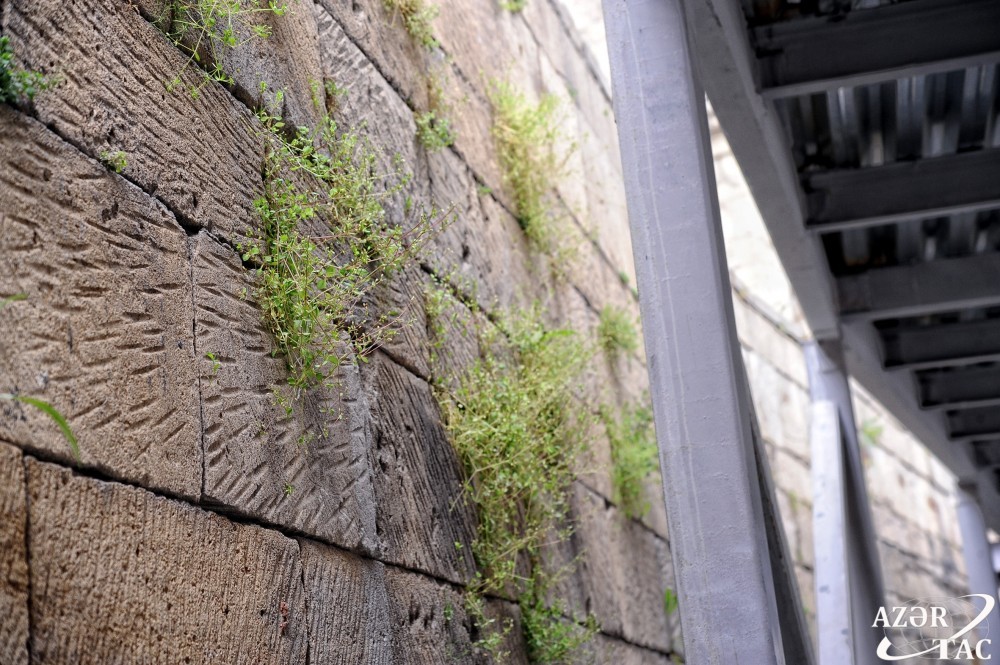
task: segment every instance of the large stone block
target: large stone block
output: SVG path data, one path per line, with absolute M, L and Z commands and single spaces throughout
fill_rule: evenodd
M 372 452 L 375 496 L 377 509 L 376 526 L 384 560 L 409 568 L 428 572 L 453 582 L 463 582 L 469 579 L 474 571 L 470 545 L 475 533 L 475 518 L 472 510 L 462 499 L 462 474 L 459 461 L 446 435 L 431 387 L 424 381 L 381 354 L 377 354 L 362 368 L 368 402 L 371 406 L 375 433 L 375 444 Z
M 515 219 L 492 195 L 481 190 L 470 170 L 454 152 L 440 151 L 428 156 L 432 198 L 439 207 L 454 204 L 459 220 L 435 239 L 425 260 L 440 275 L 449 279 L 468 297 L 475 298 L 481 307 L 488 312 L 529 307 L 533 301 L 545 301 L 551 277 L 543 257 L 532 251 L 523 232 Z
M 253 114 L 218 84 L 206 84 L 195 99 L 182 86 L 170 93 L 165 85 L 180 73 L 184 85 L 198 85 L 204 75 L 198 67 L 186 66 L 187 57 L 129 3 L 118 0 L 85 0 L 69 3 L 58 0 L 18 0 L 5 5 L 5 31 L 26 67 L 58 76 L 61 81 L 55 89 L 36 96 L 35 105 L 39 120 L 95 158 L 103 151 L 124 151 L 127 161 L 124 175 L 161 200 L 191 224 L 215 230 L 228 238 L 240 239 L 245 229 L 255 221 L 251 203 L 260 190 L 264 143 L 255 135 L 260 126 Z
M 32 663 L 274 663 L 305 662 L 308 634 L 298 543 L 277 533 L 252 526 L 234 524 L 214 514 L 131 487 L 79 477 L 60 467 L 28 460 L 28 484 L 31 587 Z
M 556 571 L 576 559 L 575 572 L 562 578 L 554 590 L 554 595 L 562 599 L 571 613 L 579 619 L 587 612 L 595 613 L 604 634 L 621 637 L 632 643 L 667 653 L 679 641 L 679 622 L 676 615 L 667 616 L 664 605 L 664 595 L 667 589 L 674 589 L 673 572 L 668 545 L 648 528 L 626 518 L 607 500 L 579 483 L 574 483 L 572 499 L 572 516 L 575 526 L 571 538 L 547 553 L 547 566 Z
M 265 329 L 261 313 L 253 300 L 254 281 L 234 251 L 203 232 L 192 239 L 196 349 L 201 358 L 205 456 L 204 500 L 242 514 L 293 529 L 346 548 L 376 551 L 375 506 L 369 457 L 372 437 L 368 403 L 362 393 L 357 365 L 343 365 L 336 378 L 340 387 L 310 389 L 294 400 L 287 382 L 286 360 L 277 354 L 271 334 Z M 291 414 L 275 398 L 276 391 L 290 400 Z M 219 364 L 216 370 L 206 355 L 211 353 Z
M 410 38 L 406 31 L 401 18 L 386 9 L 382 0 L 354 0 L 347 2 L 340 0 L 319 0 L 319 5 L 334 18 L 348 36 L 409 104 L 415 108 L 425 108 L 427 101 L 427 86 L 425 76 L 425 68 L 428 57 L 427 50 Z M 320 32 L 321 43 L 325 39 L 321 25 Z
M 190 270 L 186 234 L 161 204 L 65 143 L 35 121 L 7 108 L 0 110 L 0 271 L 5 277 L 5 293 L 25 293 L 28 299 L 7 305 L 0 320 L 0 392 L 22 393 L 49 401 L 66 416 L 79 441 L 83 464 L 121 478 L 188 497 L 198 497 L 201 487 L 201 450 L 197 386 L 193 348 Z M 0 436 L 19 445 L 70 461 L 71 451 L 56 425 L 40 410 L 20 403 L 1 403 Z
M 348 36 L 337 21 L 319 4 L 313 7 L 317 27 L 323 77 L 336 84 L 344 93 L 329 100 L 332 105 L 331 114 L 345 130 L 355 131 L 374 146 L 378 152 L 378 166 L 384 174 L 401 170 L 415 175 L 404 191 L 394 196 L 387 207 L 392 222 L 408 229 L 414 223 L 411 214 L 407 214 L 407 201 L 411 201 L 418 209 L 428 201 L 426 166 L 416 140 L 416 126 L 411 110 L 388 81 Z
M 29 614 L 28 609 L 29 575 L 26 554 L 26 537 L 27 515 L 24 466 L 21 450 L 0 442 L 0 615 L 3 619 L 0 623 L 0 662 L 11 665 L 28 665 Z
M 671 665 L 681 661 L 672 660 L 670 656 L 662 652 L 636 646 L 622 640 L 604 635 L 599 633 L 586 650 L 594 663 L 621 665 Z
M 455 588 L 410 572 L 388 567 L 386 571 L 386 584 L 388 593 L 390 617 L 396 644 L 396 662 L 402 665 L 448 665 L 455 663 L 485 665 L 498 662 L 474 644 L 483 634 L 467 614 L 462 596 Z M 516 605 L 504 601 L 492 600 L 486 603 L 486 615 L 497 627 L 509 624 L 513 627 L 497 650 L 509 654 L 502 662 L 518 665 L 528 663 L 520 626 L 520 615 Z
M 393 632 L 394 626 L 390 619 L 390 601 L 386 587 L 386 569 L 383 563 L 357 557 L 333 548 L 308 541 L 300 541 L 310 640 L 308 662 L 314 665 L 389 665 L 396 662 L 393 655 L 396 648 Z

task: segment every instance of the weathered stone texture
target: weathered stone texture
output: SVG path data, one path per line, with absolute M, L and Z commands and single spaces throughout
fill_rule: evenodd
M 394 627 L 390 619 L 390 600 L 386 588 L 386 568 L 382 563 L 353 556 L 335 549 L 307 541 L 301 541 L 303 574 L 309 623 L 310 646 L 308 662 L 314 665 L 389 665 L 396 662 L 393 656 L 395 650 Z
M 579 618 L 591 611 L 595 614 L 605 634 L 622 637 L 631 643 L 667 653 L 679 645 L 679 624 L 675 616 L 667 617 L 664 606 L 664 594 L 667 588 L 673 589 L 673 572 L 668 544 L 645 527 L 625 518 L 620 511 L 604 498 L 579 483 L 574 483 L 572 498 L 572 515 L 575 527 L 571 538 L 547 553 L 548 567 L 554 571 L 579 557 L 575 571 L 561 580 L 555 590 L 556 595 L 567 602 L 572 613 Z
M 144 490 L 78 477 L 61 467 L 29 460 L 27 467 L 30 536 L 32 663 L 276 663 L 305 662 L 308 635 L 298 543 L 274 532 L 251 526 L 238 525 L 187 505 L 155 496 Z
M 251 202 L 261 188 L 260 166 L 263 158 L 263 143 L 254 137 L 259 125 L 253 115 L 218 84 L 204 84 L 196 98 L 181 88 L 169 93 L 165 84 L 179 74 L 185 85 L 199 85 L 203 73 L 195 66 L 129 3 L 118 0 L 20 0 L 6 4 L 5 31 L 26 67 L 56 75 L 62 80 L 55 89 L 39 95 L 34 102 L 40 120 L 95 158 L 103 151 L 125 151 L 128 163 L 124 173 L 146 191 L 154 194 L 190 223 L 238 240 L 254 219 Z
M 310 641 L 309 662 L 315 664 L 373 665 L 394 664 L 486 664 L 494 661 L 473 643 L 480 636 L 466 612 L 463 596 L 458 588 L 423 575 L 380 563 L 312 542 L 301 541 Z M 499 622 L 513 621 L 515 629 L 500 648 L 512 654 L 509 663 L 525 663 L 524 646 L 518 628 L 519 615 L 516 606 L 505 601 L 489 600 L 486 604 L 487 616 Z
M 461 594 L 452 587 L 409 572 L 387 567 L 386 582 L 389 597 L 390 617 L 397 643 L 396 662 L 402 665 L 443 665 L 451 663 L 467 663 L 486 664 L 495 662 L 492 658 L 473 645 L 480 635 L 466 612 Z M 498 649 L 509 654 L 505 662 L 515 665 L 528 663 L 520 628 L 520 616 L 515 605 L 502 601 L 487 601 L 486 615 L 499 627 L 510 621 L 514 627 Z
M 466 582 L 474 570 L 470 545 L 475 529 L 474 515 L 461 499 L 461 471 L 458 460 L 446 436 L 438 408 L 429 385 L 381 354 L 377 354 L 362 368 L 368 401 L 371 405 L 375 434 L 373 454 L 374 486 L 377 509 L 376 526 L 384 559 L 408 568 L 424 571 L 454 582 Z
M 0 274 L 5 275 L 5 293 L 26 293 L 27 300 L 7 305 L 0 320 L 0 392 L 16 392 L 47 400 L 66 416 L 78 438 L 84 464 L 118 477 L 188 497 L 198 497 L 201 485 L 201 454 L 197 391 L 191 322 L 190 273 L 186 235 L 170 214 L 150 197 L 63 142 L 38 123 L 8 108 L 0 108 Z M 0 435 L 15 444 L 69 460 L 72 453 L 55 424 L 36 407 L 5 401 L 0 406 Z
M 361 391 L 357 365 L 344 365 L 337 376 L 339 387 L 311 389 L 291 405 L 291 415 L 276 401 L 275 392 L 290 397 L 285 359 L 276 355 L 272 336 L 265 328 L 259 308 L 253 302 L 254 281 L 234 251 L 203 232 L 192 238 L 195 320 L 201 371 L 205 448 L 205 500 L 245 515 L 291 528 L 341 546 L 373 552 L 376 548 L 375 506 L 369 460 L 372 432 L 367 401 Z M 206 354 L 212 354 L 220 365 L 216 371 Z
M 24 467 L 21 451 L 0 441 L 0 618 L 0 663 L 12 665 L 28 665 L 29 616 L 28 611 L 29 575 L 26 553 L 26 536 L 27 516 Z
M 401 169 L 414 175 L 405 192 L 398 193 L 387 205 L 390 221 L 408 229 L 414 222 L 406 212 L 406 200 L 411 199 L 418 207 L 427 203 L 426 166 L 416 138 L 416 127 L 411 110 L 394 89 L 351 40 L 333 17 L 319 5 L 314 5 L 315 19 L 318 31 L 323 78 L 334 83 L 345 93 L 330 100 L 332 116 L 346 129 L 357 132 L 372 144 L 378 152 L 378 163 L 382 173 L 392 173 Z
M 427 92 L 425 75 L 426 51 L 423 47 L 410 39 L 399 16 L 393 16 L 381 0 L 354 0 L 347 2 L 340 0 L 317 0 L 323 9 L 336 20 L 343 30 L 402 96 L 417 108 L 426 108 Z M 320 27 L 321 43 L 323 38 L 323 26 Z
M 587 654 L 592 658 L 592 662 L 613 665 L 671 665 L 678 662 L 672 659 L 667 655 L 660 652 L 632 645 L 619 639 L 612 638 L 602 634 L 597 636 L 591 645 L 586 649 Z

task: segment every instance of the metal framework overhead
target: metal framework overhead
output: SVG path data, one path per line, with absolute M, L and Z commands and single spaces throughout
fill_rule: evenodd
M 996 592 L 984 527 L 1000 528 L 1000 4 L 987 0 L 603 0 L 614 97 L 686 651 L 688 663 L 813 663 L 755 419 L 735 332 L 704 106 L 706 92 L 731 145 L 817 341 L 807 352 L 813 407 L 815 514 L 821 665 L 874 662 L 872 618 L 883 597 L 881 575 L 851 406 L 848 373 L 862 383 L 956 474 L 961 486 L 959 509 L 972 589 L 979 594 Z
M 990 526 L 1000 530 L 1000 467 L 975 454 L 979 442 L 1000 438 L 1000 209 L 1000 3 L 995 0 L 922 0 L 849 2 L 837 0 L 689 0 L 687 18 L 705 88 L 749 184 L 816 338 L 843 338 L 847 368 L 976 493 Z

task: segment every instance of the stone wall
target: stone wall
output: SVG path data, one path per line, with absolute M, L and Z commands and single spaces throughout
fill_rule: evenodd
M 235 78 L 232 85 L 207 84 L 196 97 L 164 85 L 179 72 L 185 84 L 198 85 L 199 73 L 161 32 L 170 4 L 161 0 L 2 0 L 2 25 L 20 65 L 57 77 L 58 84 L 28 104 L 0 108 L 0 295 L 27 293 L 27 300 L 7 305 L 0 316 L 0 390 L 44 398 L 68 417 L 83 455 L 77 464 L 53 422 L 25 404 L 0 403 L 0 663 L 451 663 L 489 660 L 472 647 L 478 636 L 461 600 L 475 569 L 469 549 L 477 518 L 460 500 L 461 471 L 433 399 L 430 337 L 422 292 L 433 276 L 443 278 L 490 316 L 540 301 L 551 323 L 591 334 L 606 304 L 639 313 L 626 279 L 633 274 L 610 99 L 561 14 L 549 0 L 531 0 L 519 15 L 501 10 L 495 0 L 442 0 L 435 26 L 442 47 L 433 53 L 417 46 L 380 0 L 293 0 L 285 17 L 267 17 L 273 36 L 226 52 L 221 65 Z M 405 308 L 412 323 L 364 364 L 342 368 L 338 390 L 310 390 L 290 418 L 269 397 L 286 374 L 254 301 L 242 296 L 253 275 L 237 249 L 257 222 L 251 203 L 262 190 L 263 140 L 255 109 L 275 100 L 257 86 L 285 91 L 281 113 L 290 123 L 315 125 L 324 111 L 310 104 L 313 82 L 333 81 L 348 94 L 328 104 L 339 124 L 361 130 L 389 154 L 400 154 L 415 176 L 407 193 L 419 204 L 454 205 L 458 220 L 382 295 L 384 306 Z M 585 556 L 563 593 L 569 614 L 596 613 L 602 630 L 589 648 L 595 662 L 666 663 L 681 650 L 677 617 L 665 614 L 664 593 L 673 583 L 667 532 L 656 479 L 648 487 L 654 510 L 640 520 L 626 518 L 612 500 L 607 439 L 595 432 L 591 457 L 571 493 L 575 531 L 564 554 Z M 558 188 L 558 204 L 570 221 L 562 234 L 577 256 L 559 279 L 527 242 L 513 215 L 490 134 L 489 80 L 512 79 L 533 98 L 550 91 L 563 99 L 563 129 L 577 146 Z M 590 406 L 631 403 L 647 389 L 639 353 L 615 363 L 595 356 L 583 387 Z M 453 148 L 428 153 L 415 139 L 414 113 L 426 109 L 430 68 L 443 70 L 457 138 Z M 458 365 L 477 354 L 466 330 L 452 329 L 443 346 Z M 519 620 L 518 605 L 498 596 L 488 600 L 488 614 Z M 119 174 L 101 163 L 102 152 L 124 151 L 128 163 Z M 320 422 L 330 431 L 306 446 L 295 445 L 301 434 Z M 519 629 L 507 639 L 515 663 L 526 661 Z

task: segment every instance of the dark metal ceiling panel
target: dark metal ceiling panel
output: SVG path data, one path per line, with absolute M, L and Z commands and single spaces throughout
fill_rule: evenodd
M 909 76 L 925 75 L 996 61 L 1000 52 L 1000 4 L 992 0 L 922 0 L 918 2 L 885 5 L 868 11 L 849 11 L 833 16 L 818 16 L 760 26 L 753 31 L 760 71 L 762 94 L 767 98 L 790 97 L 867 84 Z

